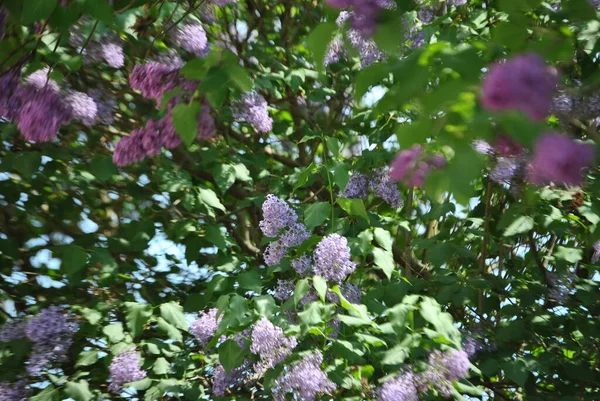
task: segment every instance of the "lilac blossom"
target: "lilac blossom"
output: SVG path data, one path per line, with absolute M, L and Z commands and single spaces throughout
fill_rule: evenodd
M 580 185 L 583 180 L 583 170 L 588 167 L 593 163 L 595 155 L 595 149 L 593 145 L 575 141 L 563 135 L 554 132 L 550 132 L 541 136 L 535 144 L 533 154 L 529 168 L 529 181 L 537 185 L 543 185 L 551 182 L 574 186 Z
M 25 84 L 39 90 L 44 89 L 49 89 L 54 92 L 58 93 L 60 90 L 58 83 L 49 77 L 49 67 L 44 68 L 36 71 L 25 78 Z
M 65 98 L 66 103 L 69 104 L 73 112 L 73 118 L 80 121 L 88 127 L 92 127 L 97 119 L 98 113 L 98 107 L 94 99 L 88 95 L 84 93 L 76 91 L 70 91 Z
M 88 95 L 96 102 L 97 108 L 97 122 L 103 125 L 111 125 L 114 121 L 114 111 L 117 106 L 116 97 L 110 93 L 96 88 L 88 90 Z
M 494 149 L 490 143 L 484 140 L 478 140 L 480 139 L 472 141 L 472 145 L 473 149 L 478 153 L 486 155 L 493 155 L 494 153 Z
M 124 56 L 123 43 L 117 38 L 111 36 L 107 36 L 98 41 L 92 41 L 87 45 L 85 61 L 87 63 L 91 63 L 105 61 L 111 68 L 120 68 L 124 66 Z
M 24 331 L 26 337 L 34 343 L 32 349 L 31 356 L 28 362 L 27 369 L 30 375 L 36 375 L 40 373 L 43 368 L 52 362 L 63 362 L 68 359 L 68 351 L 73 342 L 73 337 L 74 333 L 78 328 L 78 324 L 74 321 L 72 316 L 59 307 L 53 306 L 42 310 L 38 314 L 27 321 Z
M 408 149 L 402 151 L 398 154 L 394 160 L 391 165 L 391 169 L 390 176 L 392 180 L 399 181 L 404 180 L 416 167 L 422 155 L 423 151 L 422 147 L 419 145 L 415 145 Z
M 341 196 L 350 199 L 367 199 L 368 193 L 369 179 L 367 175 L 357 172 L 355 172 L 350 178 L 344 190 L 340 195 Z
M 267 266 L 273 266 L 279 264 L 286 254 L 288 248 L 282 244 L 281 240 L 277 240 L 269 244 L 265 250 L 264 255 L 264 260 Z
M 347 243 L 347 239 L 337 234 L 330 234 L 322 239 L 316 247 L 314 255 L 315 265 L 313 269 L 316 274 L 326 279 L 341 283 L 343 279 L 354 271 L 356 267 L 355 263 L 351 261 L 350 250 Z
M 296 222 L 298 217 L 296 213 L 286 202 L 271 194 L 268 194 L 262 206 L 263 216 L 263 220 L 259 221 L 259 226 L 265 236 L 274 238 L 278 236 L 282 229 L 292 226 Z
M 201 312 L 199 316 L 190 326 L 190 331 L 196 339 L 203 347 L 207 345 L 212 339 L 222 319 L 222 315 L 217 319 L 218 310 L 216 308 L 212 308 L 206 312 Z
M 520 110 L 534 120 L 542 120 L 548 115 L 552 102 L 553 93 L 557 84 L 557 74 L 550 69 L 539 55 L 532 53 L 527 53 L 491 66 L 482 86 L 482 103 L 485 108 L 492 111 Z
M 292 268 L 294 268 L 299 275 L 305 275 L 311 268 L 312 261 L 310 257 L 305 255 L 303 255 L 291 261 Z
M 516 157 L 521 155 L 525 152 L 525 148 L 519 143 L 511 137 L 505 134 L 499 134 L 496 138 L 494 143 L 493 148 L 500 156 L 507 157 Z
M 340 285 L 340 291 L 343 297 L 350 303 L 355 304 L 361 304 L 362 294 L 361 290 L 358 286 L 345 282 Z M 340 298 L 335 292 L 331 291 L 327 295 L 327 300 L 332 303 L 340 303 Z
M 242 99 L 235 114 L 236 118 L 244 120 L 251 125 L 260 133 L 266 133 L 272 130 L 273 121 L 269 114 L 267 107 L 267 103 L 264 97 L 257 92 L 253 91 L 245 94 Z
M 267 318 L 263 318 L 254 325 L 252 330 L 250 351 L 259 356 L 259 360 L 254 366 L 254 370 L 259 374 L 264 374 L 266 370 L 272 368 L 285 360 L 296 346 L 297 342 L 295 337 L 287 337 L 281 328 L 274 326 Z
M 0 88 L 3 88 L 0 92 L 0 117 L 6 118 L 10 120 L 13 120 L 18 112 L 17 105 L 15 101 L 17 97 L 16 94 L 18 94 L 20 77 L 18 69 L 14 68 L 6 71 L 0 75 Z
M 220 363 L 216 368 L 213 375 L 212 392 L 215 396 L 221 397 L 225 396 L 227 389 L 234 387 L 239 387 L 248 380 L 248 373 L 251 367 L 249 361 L 245 360 L 241 367 L 232 369 L 228 374 Z
M 294 283 L 290 280 L 277 280 L 277 286 L 274 291 L 273 296 L 276 300 L 285 301 L 292 297 L 295 289 Z
M 18 127 L 21 133 L 27 140 L 35 142 L 47 142 L 55 139 L 61 126 L 70 122 L 72 118 L 72 110 L 60 97 L 57 93 L 48 88 L 38 90 L 30 86 L 24 86 L 14 95 L 15 99 L 17 114 L 15 118 Z
M 141 380 L 146 377 L 146 371 L 142 370 L 140 360 L 136 352 L 132 350 L 133 351 L 128 351 L 122 352 L 112 360 L 109 368 L 111 383 L 109 386 L 109 391 L 113 393 L 118 393 L 121 391 L 124 384 Z
M 296 398 L 306 401 L 313 401 L 318 394 L 330 394 L 338 388 L 332 381 L 328 379 L 327 374 L 320 368 L 324 358 L 319 351 L 316 351 L 306 356 L 299 362 L 289 368 L 285 374 L 277 379 L 273 392 L 274 400 L 279 401 L 284 401 L 287 393 L 293 393 Z
M 210 45 L 208 41 L 206 33 L 202 25 L 198 22 L 190 22 L 183 25 L 182 27 L 172 30 L 172 36 L 173 40 L 178 46 L 200 58 L 206 57 L 210 50 Z
M 129 82 L 132 88 L 140 91 L 145 98 L 156 100 L 158 106 L 161 104 L 163 95 L 167 92 L 174 90 L 178 85 L 178 71 L 174 66 L 154 61 L 151 61 L 144 64 L 136 65 L 133 69 L 129 77 Z
M 30 399 L 31 389 L 28 388 L 28 384 L 26 380 L 20 379 L 14 383 L 0 382 L 0 401 L 25 401 Z
M 0 328 L 0 342 L 8 342 L 23 338 L 25 335 L 25 331 L 26 321 L 22 319 L 15 319 L 5 322 Z
M 519 169 L 519 165 L 517 160 L 513 158 L 503 157 L 497 158 L 495 166 L 492 169 L 489 175 L 490 179 L 495 182 L 501 184 L 510 183 L 517 173 Z
M 399 374 L 394 378 L 384 383 L 378 394 L 378 401 L 418 401 L 417 388 L 415 384 L 415 376 L 410 370 Z
M 437 350 L 429 354 L 428 359 L 428 369 L 419 376 L 418 380 L 420 389 L 424 391 L 428 388 L 436 388 L 443 396 L 447 397 L 451 396 L 453 388 L 452 382 L 463 379 L 467 377 L 470 364 L 469 359 L 469 355 L 463 350 L 450 350 L 444 352 Z
M 396 209 L 402 206 L 403 202 L 400 192 L 396 183 L 391 178 L 389 170 L 385 168 L 378 171 L 374 177 L 370 180 L 369 185 L 372 191 L 379 197 L 389 204 L 392 208 Z
M 280 239 L 282 246 L 288 248 L 298 246 L 300 245 L 309 238 L 310 238 L 311 234 L 307 229 L 305 225 L 301 223 L 293 223 L 289 228 L 281 237 Z

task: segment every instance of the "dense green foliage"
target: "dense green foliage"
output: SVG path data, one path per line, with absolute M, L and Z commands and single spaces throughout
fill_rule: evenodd
M 244 0 L 221 7 L 206 5 L 203 0 L 115 0 L 111 6 L 106 0 L 2 0 L 0 5 L 9 11 L 4 38 L 0 42 L 0 72 L 20 64 L 24 76 L 47 66 L 58 84 L 82 91 L 97 87 L 118 99 L 114 122 L 88 127 L 76 121 L 62 127 L 56 142 L 28 143 L 11 121 L 0 120 L 0 298 L 4 302 L 0 322 L 32 315 L 51 305 L 68 307 L 80 324 L 67 358 L 30 379 L 34 400 L 148 399 L 272 399 L 271 388 L 285 364 L 269 370 L 264 377 L 221 398 L 212 396 L 210 380 L 219 361 L 227 370 L 257 357 L 250 352 L 248 329 L 263 316 L 299 341 L 287 363 L 299 359 L 303 351 L 319 349 L 324 355 L 323 369 L 338 388 L 322 400 L 375 400 L 381 383 L 409 365 L 416 371 L 424 370 L 429 351 L 460 346 L 469 335 L 484 345 L 472 363 L 468 378 L 454 383 L 454 398 L 477 400 L 600 400 L 600 303 L 593 245 L 600 237 L 600 188 L 598 169 L 590 169 L 582 188 L 536 187 L 522 180 L 504 186 L 488 178 L 494 161 L 471 148 L 473 139 L 491 140 L 504 131 L 530 149 L 540 134 L 553 128 L 579 139 L 598 141 L 597 125 L 585 119 L 531 121 L 519 112 L 493 113 L 480 107 L 480 87 L 485 67 L 501 58 L 533 49 L 557 69 L 567 89 L 585 98 L 599 89 L 600 18 L 586 0 L 563 1 L 560 9 L 539 0 L 473 0 L 462 6 L 428 1 L 437 16 L 427 25 L 416 18 L 421 4 L 398 0 L 396 10 L 386 11 L 373 39 L 389 56 L 363 69 L 357 51 L 347 42 L 345 58 L 323 67 L 328 45 L 338 32 L 338 11 L 316 0 Z M 288 258 L 267 268 L 262 255 L 269 241 L 260 230 L 261 206 L 268 193 L 288 201 L 313 235 L 291 254 L 311 253 L 326 234 L 337 233 L 347 238 L 357 268 L 346 281 L 361 287 L 362 304 L 328 301 L 327 290 L 340 292 L 336 283 L 296 274 Z M 178 109 L 175 124 L 184 144 L 120 169 L 111 160 L 116 142 L 151 119 L 159 119 L 166 111 L 129 86 L 131 69 L 172 49 L 186 61 L 181 74 L 200 83 L 193 102 Z M 374 175 L 402 150 L 417 144 L 446 156 L 447 165 L 430 173 L 422 190 L 398 184 L 404 204 L 396 210 L 371 192 L 366 199 L 347 199 L 340 195 L 354 171 Z M 108 393 L 110 360 L 132 345 L 142 357 L 147 376 L 119 394 Z M 213 48 L 207 58 L 197 58 L 174 45 L 169 30 L 195 16 L 205 21 L 209 9 L 214 20 L 203 24 Z M 0 382 L 25 377 L 32 342 L 21 339 L 0 344 Z M 265 97 L 274 128 L 263 134 L 236 118 L 242 94 L 253 89 Z M 124 67 L 85 62 L 85 46 L 107 34 L 118 35 L 124 46 Z M 202 348 L 189 331 L 189 323 L 209 308 L 218 308 L 224 317 L 212 343 Z M 200 97 L 207 98 L 217 123 L 217 136 L 196 141 Z M 272 297 L 279 280 L 293 280 L 294 296 L 284 303 Z M 409 25 L 423 31 L 426 43 L 418 48 L 407 41 Z M 240 348 L 233 340 L 216 345 L 220 335 L 231 337 L 244 332 L 247 346 Z M 83 49 L 73 47 L 68 38 L 77 29 L 84 38 Z M 300 302 L 308 291 L 319 293 L 316 301 L 305 305 Z M 335 317 L 342 322 L 339 336 L 334 337 L 330 323 Z M 423 400 L 445 399 L 433 390 L 420 394 Z

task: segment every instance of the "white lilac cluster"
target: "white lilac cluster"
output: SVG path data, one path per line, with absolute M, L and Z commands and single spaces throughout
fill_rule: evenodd
M 259 361 L 254 366 L 255 372 L 260 375 L 264 374 L 267 370 L 274 367 L 285 360 L 296 346 L 297 342 L 295 337 L 287 337 L 281 328 L 274 326 L 267 318 L 263 318 L 254 325 L 252 330 L 250 351 L 259 357 Z
M 298 246 L 310 237 L 310 233 L 304 224 L 297 222 L 298 217 L 295 211 L 284 201 L 273 195 L 269 194 L 262 206 L 263 216 L 263 220 L 259 222 L 259 227 L 266 236 L 274 238 L 280 237 L 268 245 L 265 251 L 264 256 L 265 263 L 269 266 L 279 264 L 286 254 L 289 248 Z

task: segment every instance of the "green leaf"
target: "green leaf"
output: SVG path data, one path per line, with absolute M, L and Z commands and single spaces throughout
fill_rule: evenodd
M 250 270 L 243 273 L 238 276 L 238 280 L 241 288 L 249 290 L 255 292 L 260 293 L 262 288 L 262 284 L 261 277 L 259 272 L 255 270 Z
M 125 302 L 126 314 L 126 324 L 131 334 L 134 338 L 138 336 L 142 333 L 144 324 L 145 325 L 152 314 L 152 309 L 150 305 L 143 304 L 134 302 Z
M 306 326 L 311 327 L 324 322 L 324 318 L 327 314 L 326 306 L 322 304 L 316 302 L 312 302 L 306 307 L 304 311 L 298 313 L 298 317 L 301 323 Z
M 87 319 L 90 324 L 95 325 L 102 319 L 102 315 L 99 311 L 92 309 L 88 308 L 84 308 L 83 310 L 82 308 L 82 315 Z
M 157 322 L 157 326 L 159 330 L 167 335 L 169 339 L 177 341 L 182 341 L 183 337 L 180 331 L 174 326 L 169 323 L 162 317 L 158 317 L 156 320 Z
M 213 170 L 213 177 L 215 178 L 215 182 L 223 194 L 229 189 L 235 182 L 236 178 L 236 170 L 233 165 L 225 164 L 217 164 Z
M 75 365 L 76 367 L 81 366 L 88 366 L 94 364 L 98 359 L 98 351 L 94 350 L 89 350 L 91 351 L 83 351 L 79 356 L 77 361 Z
M 309 289 L 308 279 L 302 279 L 297 282 L 295 287 L 293 299 L 294 301 L 294 305 L 295 303 L 296 307 L 303 298 L 305 296 Z
M 106 326 L 103 328 L 103 332 L 108 338 L 111 343 L 118 343 L 124 339 L 125 337 L 123 326 L 120 324 L 113 324 Z
M 152 371 L 157 375 L 164 375 L 168 373 L 170 369 L 170 364 L 164 357 L 161 357 L 157 358 L 153 365 Z
M 298 175 L 298 181 L 294 187 L 293 191 L 305 185 L 311 175 L 315 170 L 316 166 L 312 162 L 309 166 Z
M 87 259 L 87 254 L 84 249 L 78 246 L 72 245 L 65 245 L 60 248 L 60 253 L 62 262 L 61 264 L 61 268 L 70 278 L 78 273 L 85 267 Z
M 113 10 L 109 3 L 105 0 L 77 0 L 81 11 L 89 15 L 94 18 L 103 22 L 109 25 L 111 25 L 113 21 Z
M 326 202 L 317 202 L 308 206 L 305 211 L 305 216 L 304 221 L 309 231 L 325 222 L 331 213 L 331 205 Z
M 360 217 L 364 218 L 368 223 L 370 220 L 365 207 L 363 200 L 359 199 L 338 198 L 337 202 L 343 210 L 351 216 Z
M 398 365 L 403 363 L 407 359 L 410 354 L 410 349 L 405 345 L 399 344 L 384 353 L 383 358 L 380 362 L 384 365 Z
M 384 272 L 388 279 L 390 279 L 395 269 L 395 264 L 392 252 L 377 247 L 373 249 L 374 262 L 376 267 Z
M 160 315 L 168 322 L 179 329 L 188 330 L 188 324 L 183 312 L 183 307 L 175 302 L 168 302 L 160 305 Z
M 523 360 L 519 359 L 518 360 L 505 362 L 502 366 L 506 376 L 511 380 L 520 386 L 524 387 L 527 381 L 529 374 L 526 363 Z
M 196 138 L 198 134 L 198 116 L 203 105 L 199 102 L 195 101 L 188 104 L 182 103 L 177 104 L 173 109 L 172 114 L 173 125 L 177 133 L 181 138 L 183 142 L 186 146 L 190 146 Z
M 36 172 L 37 172 L 41 164 L 41 153 L 37 152 L 24 152 L 16 155 L 12 162 L 14 168 L 26 181 Z
M 110 158 L 102 156 L 95 156 L 90 165 L 90 171 L 99 181 L 105 182 L 111 179 L 113 175 L 119 174 L 117 168 Z
M 583 250 L 576 248 L 571 248 L 560 246 L 558 246 L 553 254 L 554 257 L 558 259 L 564 260 L 569 263 L 574 264 L 580 261 L 583 257 Z
M 205 237 L 206 239 L 213 244 L 218 248 L 223 250 L 227 248 L 226 237 L 223 231 L 220 226 L 212 225 L 206 226 Z
M 333 179 L 336 185 L 342 190 L 344 190 L 349 180 L 349 166 L 345 163 L 336 163 L 333 168 Z
M 504 236 L 511 236 L 525 233 L 533 229 L 534 225 L 534 219 L 529 216 L 518 216 L 507 228 L 504 233 Z
M 24 25 L 29 25 L 36 21 L 44 19 L 50 16 L 56 7 L 57 5 L 57 0 L 23 0 L 23 7 L 21 17 L 21 23 Z
M 324 66 L 324 60 L 329 44 L 333 37 L 334 33 L 337 29 L 337 25 L 333 22 L 322 22 L 314 28 L 307 38 L 307 48 L 312 52 L 315 62 L 316 67 L 321 70 Z
M 374 237 L 378 244 L 384 249 L 388 251 L 392 251 L 393 241 L 391 233 L 383 228 L 378 227 L 374 229 Z
M 228 74 L 230 79 L 241 91 L 246 92 L 251 91 L 253 87 L 253 82 L 246 69 L 238 64 L 226 64 L 225 68 Z
M 268 318 L 274 314 L 277 309 L 277 305 L 274 299 L 271 295 L 265 295 L 254 298 L 255 308 L 259 315 Z
M 51 385 L 50 385 L 36 395 L 29 398 L 29 400 L 34 401 L 58 401 L 59 399 L 59 391 Z
M 325 301 L 327 292 L 327 283 L 325 279 L 323 277 L 319 276 L 314 276 L 313 279 L 313 285 L 320 297 L 323 302 Z
M 357 75 L 354 83 L 355 93 L 355 99 L 358 103 L 367 92 L 371 86 L 373 86 L 380 82 L 389 75 L 389 71 L 387 65 L 382 63 L 376 63 L 360 70 Z
M 198 197 L 199 201 L 206 206 L 211 213 L 215 209 L 221 210 L 221 211 L 225 212 L 226 210 L 224 206 L 219 199 L 215 192 L 210 189 L 204 188 L 198 188 Z
M 240 367 L 243 363 L 245 358 L 245 354 L 235 340 L 229 339 L 219 346 L 218 350 L 219 356 L 219 360 L 224 369 L 228 373 L 233 369 Z
M 93 395 L 89 389 L 89 384 L 85 380 L 81 380 L 77 382 L 67 382 L 65 388 L 65 392 L 68 396 L 76 401 L 87 401 L 92 399 Z

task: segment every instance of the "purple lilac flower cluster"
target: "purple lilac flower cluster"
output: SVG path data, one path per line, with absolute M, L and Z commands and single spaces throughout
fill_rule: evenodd
M 28 140 L 36 142 L 47 142 L 55 139 L 61 126 L 70 122 L 73 117 L 73 110 L 60 96 L 56 83 L 48 79 L 46 74 L 42 79 L 42 73 L 35 73 L 21 86 L 19 72 L 15 69 L 10 69 L 0 76 L 0 86 L 3 90 L 0 94 L 0 116 L 16 123 L 22 135 Z
M 249 374 L 251 367 L 251 361 L 245 360 L 241 366 L 231 370 L 228 374 L 225 370 L 224 367 L 220 364 L 216 367 L 213 375 L 212 392 L 215 396 L 221 397 L 225 396 L 227 389 L 239 387 L 250 380 Z
M 296 346 L 297 342 L 295 337 L 287 337 L 281 328 L 275 326 L 268 320 L 263 318 L 254 325 L 252 330 L 250 351 L 254 354 L 258 355 L 259 361 L 254 365 L 254 369 L 257 374 L 264 374 L 266 370 L 272 368 L 285 360 Z
M 273 120 L 270 116 L 267 108 L 268 104 L 264 97 L 257 92 L 254 91 L 244 94 L 235 113 L 236 118 L 246 121 L 260 133 L 266 133 L 272 130 Z
M 162 148 L 171 149 L 178 147 L 181 143 L 181 139 L 177 133 L 173 123 L 173 108 L 184 99 L 188 99 L 196 89 L 197 84 L 180 76 L 179 69 L 183 64 L 178 55 L 166 54 L 158 61 L 153 61 L 140 65 L 136 65 L 129 76 L 131 88 L 141 91 L 143 97 L 155 100 L 158 108 L 160 108 L 165 94 L 180 86 L 183 91 L 167 101 L 167 113 L 161 120 L 148 120 L 144 127 L 135 129 L 130 136 L 122 138 L 117 144 L 113 156 L 114 163 L 118 166 L 125 166 L 142 160 L 146 157 L 154 156 L 160 154 Z M 216 126 L 208 102 L 204 99 L 198 118 L 198 139 L 207 139 L 216 135 Z
M 553 132 L 549 132 L 542 135 L 536 142 L 529 166 L 528 175 L 528 180 L 532 183 L 538 185 L 544 185 L 553 182 L 557 184 L 576 186 L 581 185 L 583 181 L 583 171 L 587 168 L 591 166 L 595 158 L 595 147 L 590 144 L 578 142 L 558 133 Z
M 428 359 L 428 366 L 426 370 L 420 373 L 414 373 L 410 368 L 400 373 L 393 379 L 385 383 L 378 393 L 380 401 L 418 401 L 418 392 L 426 392 L 430 389 L 435 389 L 444 397 L 451 397 L 453 388 L 452 382 L 463 379 L 467 377 L 470 364 L 469 359 L 469 355 L 463 350 L 451 350 L 443 352 L 436 350 L 429 354 Z
M 379 391 L 378 398 L 381 401 L 418 401 L 417 388 L 415 382 L 415 376 L 410 370 L 399 374 L 391 380 L 385 382 Z
M 276 300 L 285 301 L 292 297 L 295 289 L 295 284 L 290 280 L 278 280 L 277 286 L 274 291 L 273 296 Z
M 266 236 L 279 239 L 269 244 L 266 249 L 264 255 L 265 262 L 269 267 L 280 263 L 289 248 L 297 246 L 301 244 L 310 237 L 310 233 L 304 224 L 297 222 L 298 217 L 295 211 L 284 201 L 271 194 L 269 194 L 262 206 L 263 218 L 259 223 L 260 229 Z
M 349 199 L 366 199 L 370 189 L 376 196 L 381 198 L 393 208 L 397 208 L 401 207 L 403 203 L 400 192 L 395 182 L 390 179 L 389 173 L 386 168 L 382 168 L 371 178 L 363 173 L 355 172 L 350 178 L 344 190 L 339 195 Z
M 475 140 L 472 145 L 477 152 L 492 157 L 494 161 L 494 165 L 489 174 L 490 179 L 500 184 L 510 184 L 521 178 L 524 172 L 527 161 L 527 156 L 526 149 L 516 141 L 507 135 L 503 134 L 498 134 L 493 145 L 483 140 Z
M 202 346 L 206 346 L 212 339 L 222 319 L 222 315 L 217 318 L 218 311 L 215 307 L 205 312 L 201 312 L 199 318 L 194 321 L 190 326 L 190 331 L 192 334 L 201 345 Z
M 356 264 L 351 261 L 350 249 L 349 249 L 346 238 L 337 234 L 330 234 L 322 239 L 317 245 L 314 254 L 314 265 L 313 269 L 316 274 L 328 280 L 340 283 L 350 274 L 355 270 Z
M 294 268 L 299 275 L 307 275 L 310 271 L 312 267 L 312 260 L 309 256 L 305 255 L 303 255 L 298 258 L 292 260 L 291 262 L 292 268 Z
M 408 186 L 415 187 L 422 187 L 428 173 L 433 169 L 442 168 L 445 164 L 445 158 L 441 155 L 423 155 L 423 149 L 419 144 L 414 146 L 399 153 L 391 165 L 390 178 L 395 181 L 401 181 Z
M 25 335 L 25 331 L 26 321 L 22 319 L 15 319 L 5 323 L 5 324 L 0 327 L 0 342 L 8 342 L 23 338 Z
M 121 391 L 124 384 L 141 380 L 146 377 L 146 371 L 141 369 L 141 362 L 135 350 L 122 352 L 112 360 L 109 368 L 111 383 L 109 386 L 109 391 L 113 393 L 118 393 Z
M 362 297 L 362 293 L 361 289 L 357 286 L 347 282 L 345 282 L 340 285 L 340 291 L 343 297 L 349 302 L 353 304 L 360 304 Z M 330 290 L 327 294 L 327 300 L 332 303 L 339 303 L 341 298 L 335 293 Z
M 327 3 L 334 8 L 342 8 L 353 7 L 353 14 L 351 19 L 352 27 L 362 34 L 367 36 L 371 36 L 375 32 L 379 13 L 388 6 L 388 2 L 380 0 L 327 0 Z
M 206 57 L 210 50 L 210 44 L 203 26 L 199 22 L 193 21 L 194 22 L 189 22 L 178 28 L 172 30 L 172 38 L 175 44 L 188 52 L 193 54 L 197 57 L 202 58 Z
M 67 313 L 61 308 L 54 306 L 43 309 L 35 316 L 27 320 L 24 330 L 25 336 L 34 343 L 32 349 L 27 368 L 30 375 L 38 375 L 42 370 L 46 366 L 53 362 L 62 362 L 68 359 L 68 351 L 73 342 L 73 335 L 78 330 L 78 325 L 73 319 L 71 315 Z
M 491 66 L 482 86 L 482 103 L 485 108 L 492 111 L 520 110 L 534 120 L 542 120 L 548 115 L 553 99 L 553 93 L 556 89 L 558 78 L 556 72 L 549 68 L 538 54 L 528 53 L 514 57 L 503 62 Z
M 28 388 L 28 384 L 26 380 L 21 379 L 14 383 L 0 382 L 0 401 L 25 401 L 31 398 L 30 397 L 31 389 Z
M 385 58 L 385 53 L 378 49 L 377 45 L 369 36 L 354 28 L 350 28 L 347 32 L 347 37 L 350 43 L 358 52 L 362 68 L 366 67 Z M 338 34 L 330 43 L 325 57 L 324 64 L 326 66 L 337 62 L 346 55 L 342 36 Z M 347 20 L 353 20 L 354 12 L 342 11 L 335 22 L 340 27 L 344 26 Z
M 77 120 L 90 128 L 98 122 L 112 121 L 112 111 L 117 102 L 108 103 L 99 100 L 103 92 L 96 90 L 96 97 L 73 90 L 66 90 L 63 96 L 57 82 L 50 78 L 48 68 L 43 68 L 26 77 L 23 84 L 20 84 L 20 77 L 17 70 L 9 70 L 0 76 L 0 85 L 4 89 L 0 96 L 0 116 L 16 123 L 22 135 L 28 140 L 35 142 L 47 142 L 55 139 L 61 126 L 67 124 L 72 120 Z
M 287 372 L 276 380 L 275 386 L 273 392 L 274 400 L 279 401 L 285 401 L 287 393 L 293 393 L 299 399 L 307 401 L 313 401 L 318 394 L 331 394 L 338 387 L 328 378 L 326 373 L 320 368 L 323 361 L 323 357 L 319 350 L 304 357 L 301 361 L 289 368 Z
M 123 42 L 118 38 L 112 35 L 107 35 L 98 40 L 93 40 L 88 43 L 85 50 L 84 62 L 87 64 L 102 62 L 106 62 L 108 66 L 118 69 L 124 66 L 124 55 Z

